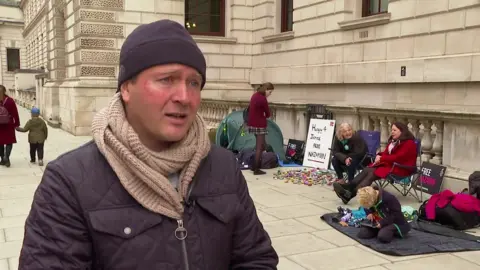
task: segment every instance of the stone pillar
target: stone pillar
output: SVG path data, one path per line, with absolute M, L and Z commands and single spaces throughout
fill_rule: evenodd
M 378 117 L 374 116 L 372 116 L 373 126 L 373 130 L 376 131 L 381 132 L 380 125 L 380 119 Z
M 422 138 L 421 144 L 422 152 L 422 161 L 425 162 L 429 162 L 432 157 L 432 152 L 431 152 L 433 144 L 432 141 L 431 129 L 432 125 L 432 121 L 430 120 L 420 120 L 423 126 L 423 130 L 424 134 Z
M 45 101 L 42 109 L 42 113 L 45 119 L 53 126 L 58 126 L 60 121 L 59 112 L 59 86 L 65 78 L 65 32 L 63 8 L 65 4 L 63 0 L 47 0 L 46 9 L 46 32 L 47 52 L 47 68 L 49 72 L 49 79 L 42 89 L 42 95 Z M 34 66 L 37 63 L 34 51 L 37 49 L 33 48 L 32 49 L 31 61 Z
M 435 139 L 433 143 L 431 151 L 434 153 L 434 157 L 431 160 L 432 163 L 438 164 L 442 164 L 443 162 L 443 158 L 442 154 L 443 150 L 443 128 L 444 126 L 443 121 L 436 121 L 432 122 L 434 123 L 436 130 L 436 134 Z
M 415 138 L 419 139 L 419 130 L 420 124 L 418 120 L 419 119 L 410 119 L 407 121 L 411 124 L 411 128 L 410 130 L 414 136 Z
M 384 116 L 379 116 L 378 118 L 380 121 L 381 142 L 381 150 L 383 151 L 386 147 L 388 142 L 389 134 L 390 133 L 389 130 L 388 121 L 386 117 Z
M 76 135 L 89 135 L 91 131 L 91 121 L 96 112 L 106 106 L 113 95 L 116 91 L 119 55 L 119 49 L 125 35 L 125 26 L 116 22 L 117 12 L 124 10 L 124 0 L 105 1 L 89 0 L 74 0 L 67 3 L 64 8 L 66 29 L 65 34 L 66 45 L 65 43 L 66 74 L 64 82 L 60 85 L 60 96 L 59 109 L 62 128 L 67 131 Z

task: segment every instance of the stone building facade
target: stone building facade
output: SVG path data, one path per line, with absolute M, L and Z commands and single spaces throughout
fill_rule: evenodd
M 480 156 L 480 140 L 476 135 L 480 130 L 480 0 L 207 0 L 21 0 L 21 6 L 25 15 L 25 37 L 28 68 L 38 68 L 46 64 L 48 76 L 44 84 L 38 84 L 37 102 L 48 120 L 77 135 L 89 134 L 92 116 L 105 105 L 116 90 L 119 50 L 126 36 L 141 24 L 167 18 L 181 22 L 190 31 L 206 56 L 208 65 L 206 86 L 202 94 L 204 101 L 201 112 L 212 127 L 230 111 L 244 107 L 256 84 L 269 81 L 275 84 L 275 91 L 271 98 L 275 119 L 282 129 L 286 138 L 306 138 L 306 104 L 326 104 L 338 121 L 350 121 L 356 128 L 382 130 L 382 145 L 387 140 L 389 125 L 396 120 L 406 121 L 415 133 L 422 138 L 422 149 L 424 160 L 445 164 L 451 168 L 449 178 L 465 180 L 466 173 L 474 169 Z
M 24 26 L 23 15 L 19 7 L 19 1 L 9 0 L 0 0 L 0 84 L 4 85 L 7 89 L 13 89 L 15 86 L 15 70 L 26 67 L 25 57 L 24 40 L 22 36 L 23 26 Z

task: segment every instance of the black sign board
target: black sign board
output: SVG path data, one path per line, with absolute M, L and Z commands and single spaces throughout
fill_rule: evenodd
M 406 66 L 401 66 L 401 76 L 406 76 Z
M 289 163 L 295 163 L 300 165 L 303 164 L 303 159 L 305 148 L 305 142 L 299 140 L 289 139 L 286 150 L 285 157 L 286 161 Z
M 419 180 L 414 187 L 415 189 L 420 190 L 431 195 L 435 194 L 440 192 L 442 186 L 445 173 L 446 167 L 439 165 L 427 162 L 423 162 L 420 173 Z

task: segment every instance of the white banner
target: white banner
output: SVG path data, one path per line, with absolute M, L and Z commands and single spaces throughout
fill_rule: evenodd
M 322 169 L 328 169 L 329 162 L 331 153 L 332 142 L 334 134 L 335 124 L 335 120 L 314 119 L 310 119 L 310 123 L 309 128 L 307 135 L 307 141 L 305 149 L 305 153 L 303 161 L 303 166 L 308 167 L 312 167 Z

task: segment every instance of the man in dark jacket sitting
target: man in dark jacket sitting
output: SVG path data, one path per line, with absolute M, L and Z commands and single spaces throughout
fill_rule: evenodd
M 237 166 L 234 154 L 210 144 L 204 121 L 197 113 L 201 99 L 201 91 L 205 84 L 206 64 L 205 58 L 193 39 L 182 25 L 167 19 L 139 26 L 128 36 L 121 50 L 117 93 L 108 106 L 94 117 L 92 127 L 94 141 L 61 156 L 46 167 L 41 183 L 36 191 L 31 211 L 27 219 L 19 269 L 196 269 L 276 269 L 278 257 L 257 215 L 244 178 Z
M 343 123 L 338 126 L 332 149 L 333 157 L 331 161 L 337 175 L 337 181 L 342 181 L 344 171 L 346 170 L 349 182 L 353 180 L 355 176 L 355 173 L 362 160 L 365 156 L 368 150 L 368 148 L 363 138 L 353 130 L 350 124 L 346 123 Z

